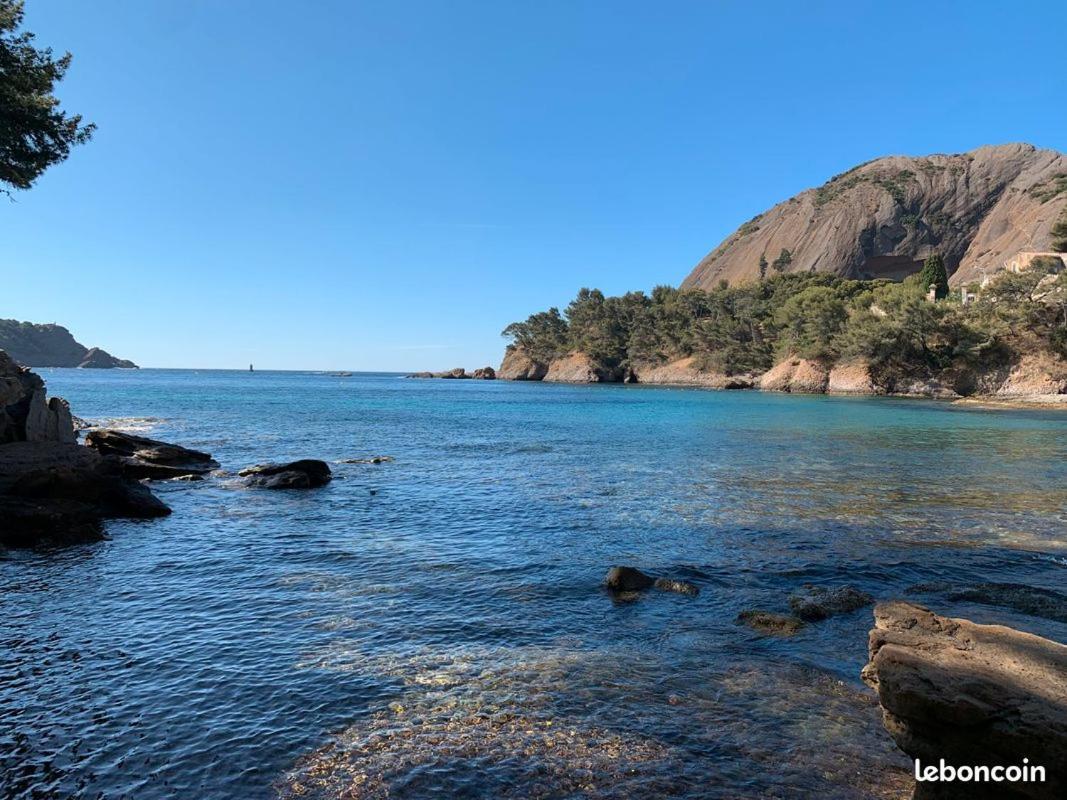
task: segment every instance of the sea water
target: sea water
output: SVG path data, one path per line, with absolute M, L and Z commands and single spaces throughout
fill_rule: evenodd
M 950 598 L 944 587 L 1002 581 L 1063 590 L 1067 580 L 1067 417 L 1053 411 L 986 410 L 935 402 L 613 386 L 409 379 L 393 374 L 155 370 L 105 371 L 40 370 L 52 393 L 68 398 L 77 415 L 213 453 L 224 472 L 205 481 L 153 484 L 174 515 L 160 520 L 108 522 L 109 541 L 60 550 L 0 554 L 0 796 L 5 798 L 536 797 L 901 797 L 911 765 L 883 731 L 878 704 L 861 680 L 871 608 L 809 625 L 793 638 L 768 637 L 734 623 L 745 608 L 788 612 L 788 595 L 806 583 L 855 586 L 881 599 L 907 597 L 947 614 L 1012 626 L 1067 642 L 1067 622 Z M 244 488 L 235 471 L 253 463 L 317 457 L 330 462 L 336 479 L 319 491 L 269 491 Z M 615 599 L 599 587 L 605 571 L 618 563 L 693 582 L 702 590 L 696 598 L 660 592 Z M 392 456 L 385 464 L 344 463 L 377 455 Z

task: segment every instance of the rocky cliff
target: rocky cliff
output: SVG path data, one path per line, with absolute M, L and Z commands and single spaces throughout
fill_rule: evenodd
M 724 279 L 732 283 L 759 278 L 762 258 L 767 273 L 820 271 L 855 278 L 901 278 L 919 270 L 922 260 L 936 251 L 942 254 L 954 284 L 981 278 L 984 272 L 1001 268 L 1005 260 L 1019 251 L 1045 251 L 1053 248 L 1052 226 L 1067 215 L 1067 155 L 1022 144 L 983 147 L 964 154 L 880 158 L 839 174 L 817 189 L 808 189 L 746 222 L 702 260 L 685 279 L 683 288 L 711 288 Z
M 0 349 L 5 350 L 17 363 L 30 367 L 132 368 L 138 368 L 132 361 L 117 358 L 97 347 L 88 348 L 76 341 L 67 328 L 54 324 L 36 324 L 3 318 L 0 322 Z

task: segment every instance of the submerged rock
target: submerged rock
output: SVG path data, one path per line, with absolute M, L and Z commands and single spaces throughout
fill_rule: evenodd
M 837 587 L 831 589 L 808 584 L 800 591 L 790 596 L 789 603 L 796 616 L 805 621 L 818 621 L 834 615 L 851 612 L 872 604 L 875 600 L 872 596 L 849 585 Z
M 929 592 L 944 593 L 948 600 L 973 602 L 988 605 L 1009 608 L 1020 613 L 1054 620 L 1067 623 L 1067 594 L 1047 589 L 1020 584 L 1008 583 L 980 583 L 971 585 L 936 584 L 920 584 L 908 588 L 908 593 L 924 593 Z
M 663 578 L 655 578 L 631 566 L 615 566 L 610 569 L 604 579 L 604 586 L 614 592 L 637 592 L 652 588 L 693 596 L 699 594 L 699 588 L 693 584 L 685 581 Z
M 271 489 L 304 489 L 321 487 L 330 482 L 332 475 L 330 468 L 323 460 L 305 459 L 287 463 L 258 465 L 241 470 L 237 475 L 247 478 L 247 486 Z
M 740 613 L 736 619 L 737 624 L 743 624 L 761 633 L 779 636 L 792 636 L 799 632 L 805 626 L 805 622 L 796 617 L 762 610 L 745 610 Z
M 379 455 L 365 458 L 359 458 L 343 459 L 338 463 L 353 464 L 381 464 L 395 461 L 395 458 L 391 456 Z
M 134 479 L 167 479 L 195 475 L 203 476 L 220 466 L 209 454 L 172 444 L 115 430 L 99 429 L 86 434 L 86 445 L 104 454 L 116 457 L 122 465 L 124 474 Z
M 1045 767 L 1045 782 L 916 782 L 914 798 L 1058 799 L 1067 796 L 1067 646 L 1003 626 L 977 624 L 967 620 L 942 617 L 921 606 L 903 602 L 888 602 L 874 608 L 875 625 L 869 636 L 869 662 L 862 671 L 863 681 L 876 690 L 883 709 L 883 723 L 901 750 L 924 765 L 938 766 L 941 759 L 952 766 L 1021 767 L 1027 759 L 1029 765 Z

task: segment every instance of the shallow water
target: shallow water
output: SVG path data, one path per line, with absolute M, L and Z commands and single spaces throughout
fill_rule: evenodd
M 909 765 L 882 731 L 877 705 L 857 677 L 865 660 L 869 609 L 809 626 L 793 639 L 766 638 L 733 623 L 738 611 L 755 607 L 786 611 L 788 593 L 803 583 L 852 583 L 882 598 L 901 596 L 913 583 L 1007 581 L 1063 589 L 1067 580 L 1067 418 L 1051 411 L 995 411 L 918 401 L 808 397 L 637 387 L 405 380 L 392 375 L 245 372 L 41 370 L 53 393 L 67 397 L 82 418 L 123 420 L 149 435 L 211 451 L 229 472 L 259 461 L 316 456 L 334 462 L 383 453 L 397 460 L 381 464 L 333 464 L 336 480 L 322 491 L 271 492 L 242 489 L 232 477 L 156 485 L 175 514 L 161 521 L 109 523 L 110 541 L 49 553 L 6 553 L 0 565 L 0 797 L 559 797 L 901 797 Z M 607 567 L 618 562 L 693 581 L 703 590 L 697 598 L 652 592 L 630 602 L 614 601 L 597 587 Z M 1012 625 L 1067 642 L 1067 624 L 927 593 L 914 596 L 941 612 Z

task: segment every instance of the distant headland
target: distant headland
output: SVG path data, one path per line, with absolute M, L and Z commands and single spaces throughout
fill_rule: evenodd
M 67 328 L 53 323 L 38 324 L 10 319 L 0 319 L 0 350 L 4 350 L 19 364 L 30 367 L 122 368 L 135 369 L 139 366 L 130 360 L 117 358 L 99 347 L 87 347 L 76 340 Z

